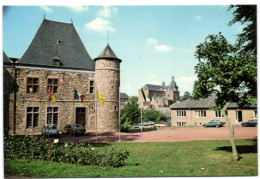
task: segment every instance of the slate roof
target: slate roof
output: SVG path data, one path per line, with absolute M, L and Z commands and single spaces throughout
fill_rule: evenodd
M 12 63 L 10 59 L 10 57 L 9 59 L 5 53 L 4 51 L 3 53 L 3 62 L 6 63 Z
M 179 103 L 175 103 L 171 105 L 170 106 L 171 109 L 187 109 L 192 108 L 190 109 L 195 108 L 208 108 L 212 107 L 216 105 L 214 101 L 215 97 L 215 95 L 214 95 L 212 96 L 211 96 L 207 98 L 201 98 L 198 100 L 194 100 L 188 99 L 183 101 Z
M 125 93 L 120 93 L 120 98 L 127 98 L 128 100 L 129 96 Z
M 174 82 L 174 77 L 172 77 L 172 79 L 169 85 L 170 86 L 165 86 L 165 82 L 163 80 L 162 85 L 161 85 L 145 84 L 142 88 L 143 90 L 147 90 L 162 91 L 178 91 L 178 87 L 175 81 Z
M 183 101 L 179 103 L 175 103 L 171 105 L 170 106 L 171 109 L 208 109 L 212 107 L 216 106 L 215 99 L 216 99 L 216 95 L 214 93 L 213 95 L 207 98 L 201 98 L 198 100 L 194 100 L 188 99 Z M 229 109 L 232 108 L 238 108 L 238 104 L 232 101 L 228 107 Z M 255 108 L 258 106 L 256 105 L 250 105 L 249 108 Z
M 54 67 L 54 63 L 52 60 L 55 58 L 60 60 L 61 64 L 60 68 L 73 68 L 94 71 L 95 67 L 94 61 L 90 57 L 72 23 L 67 23 L 48 20 L 44 19 L 32 41 L 28 48 L 24 54 L 18 62 L 19 63 L 29 65 L 45 66 Z M 55 66 L 55 68 L 59 68 L 59 66 Z
M 93 60 L 95 61 L 99 59 L 106 59 L 110 60 L 108 59 L 115 60 L 119 60 L 121 62 L 122 60 L 117 57 L 109 45 L 108 43 L 107 46 L 105 48 L 98 57 L 97 57 Z
M 165 86 L 157 85 L 149 84 L 145 84 L 144 87 L 141 88 L 144 90 L 148 90 L 163 91 L 177 91 L 175 87 L 173 86 Z

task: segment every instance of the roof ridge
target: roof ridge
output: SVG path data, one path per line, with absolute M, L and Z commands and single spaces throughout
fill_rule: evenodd
M 60 23 L 69 24 L 73 25 L 73 23 L 65 22 L 52 20 L 46 19 L 43 20 L 46 21 L 47 21 Z

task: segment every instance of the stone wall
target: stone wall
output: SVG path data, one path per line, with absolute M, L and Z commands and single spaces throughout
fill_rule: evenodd
M 102 103 L 98 102 L 97 109 L 97 125 L 98 131 L 118 131 L 119 113 L 119 97 L 120 75 L 120 63 L 118 60 L 114 60 L 98 59 L 96 62 L 95 75 L 96 87 L 102 96 L 106 101 L 106 103 Z
M 16 134 L 40 134 L 42 129 L 43 125 L 47 123 L 47 108 L 50 104 L 50 107 L 58 107 L 58 127 L 63 128 L 67 124 L 76 122 L 76 113 L 75 109 L 78 107 L 82 107 L 86 109 L 85 122 L 85 127 L 89 130 L 95 130 L 95 89 L 91 94 L 90 89 L 90 81 L 94 81 L 94 72 L 81 71 L 59 70 L 55 69 L 33 68 L 27 68 L 19 66 L 17 68 L 17 85 L 18 87 L 16 95 L 17 96 L 16 109 Z M 27 117 L 27 107 L 39 107 L 39 117 L 38 126 L 34 127 L 26 127 Z M 49 103 L 48 97 L 47 82 L 48 78 L 53 78 L 58 79 L 58 88 L 57 93 L 53 93 L 52 95 L 56 100 L 55 104 Z M 38 92 L 34 93 L 27 93 L 26 86 L 26 79 L 29 77 L 35 77 L 39 79 L 39 87 Z M 81 95 L 85 95 L 85 98 L 83 102 L 79 99 L 74 99 L 74 89 L 78 91 Z M 12 107 L 10 106 L 9 114 L 12 114 Z M 12 95 L 10 95 L 10 104 L 12 104 Z M 9 115 L 9 121 L 12 121 L 12 115 Z M 8 126 L 12 126 L 10 122 Z

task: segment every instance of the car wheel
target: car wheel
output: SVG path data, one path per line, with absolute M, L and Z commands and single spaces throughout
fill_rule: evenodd
M 242 123 L 242 127 L 245 127 L 244 123 L 243 125 Z
M 216 128 L 219 128 L 219 125 L 216 125 Z

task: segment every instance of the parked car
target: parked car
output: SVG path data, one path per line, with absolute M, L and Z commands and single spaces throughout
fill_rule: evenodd
M 68 124 L 62 129 L 62 133 L 64 134 L 68 134 L 72 136 L 81 135 L 83 135 L 86 131 L 86 129 L 80 124 Z
M 171 126 L 171 120 L 168 120 L 164 122 L 166 125 Z
M 135 128 L 139 128 L 139 124 L 135 123 L 134 123 L 131 125 Z
M 149 124 L 149 122 L 143 122 L 139 124 L 142 126 L 148 126 Z
M 59 130 L 57 128 L 56 124 L 45 124 L 43 128 L 42 129 L 42 135 L 47 136 L 58 136 L 59 134 Z
M 162 121 L 158 121 L 158 124 L 165 124 L 165 122 L 161 120 Z
M 256 127 L 257 123 L 257 120 L 249 120 L 249 121 L 241 123 L 242 126 L 245 127 Z
M 149 125 L 154 125 L 154 121 L 149 121 Z
M 223 122 L 219 120 L 212 120 L 209 122 L 219 122 L 223 125 L 227 124 L 225 123 L 227 122 Z
M 224 126 L 222 125 L 224 124 L 219 121 L 214 120 L 216 121 L 211 121 L 207 123 L 204 123 L 203 126 L 206 127 L 218 127 L 216 128 L 221 127 Z

